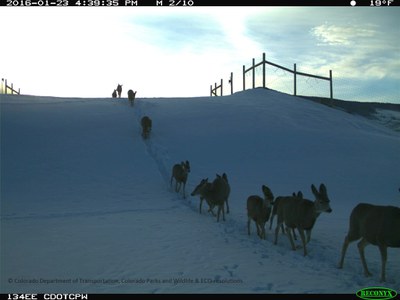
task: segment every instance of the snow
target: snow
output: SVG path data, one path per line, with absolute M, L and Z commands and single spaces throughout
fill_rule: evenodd
M 0 292 L 57 293 L 226 293 L 316 294 L 355 293 L 360 289 L 371 286 L 383 286 L 400 291 L 400 250 L 388 248 L 387 283 L 379 283 L 381 262 L 378 248 L 372 245 L 366 248 L 366 258 L 373 277 L 365 278 L 355 241 L 349 246 L 343 269 L 337 268 L 351 210 L 359 202 L 400 206 L 400 133 L 362 117 L 350 114 L 300 98 L 265 89 L 254 89 L 222 97 L 176 98 L 137 98 L 132 107 L 127 99 L 62 98 L 31 96 L 1 95 L 1 262 Z M 280 234 L 277 245 L 273 244 L 275 223 L 271 231 L 267 223 L 267 240 L 259 240 L 253 222 L 251 236 L 247 234 L 246 198 L 253 194 L 261 195 L 261 185 L 268 185 L 275 196 L 288 195 L 301 190 L 306 198 L 314 200 L 310 186 L 326 184 L 333 212 L 320 214 L 313 230 L 306 258 L 301 249 L 292 252 L 287 236 Z M 199 197 L 191 197 L 190 193 L 203 177 L 211 179 L 225 172 L 231 185 L 230 210 L 223 222 L 208 214 L 203 203 L 203 214 L 199 213 Z M 191 165 L 185 199 L 170 187 L 172 165 L 188 159 Z M 141 137 L 140 118 L 146 114 L 153 119 L 153 130 L 148 141 Z

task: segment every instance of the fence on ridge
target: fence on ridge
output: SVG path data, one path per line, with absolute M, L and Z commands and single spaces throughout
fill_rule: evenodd
M 250 85 L 252 89 L 256 88 L 256 79 L 260 81 L 257 75 L 261 75 L 261 82 L 258 82 L 258 86 L 265 88 L 267 87 L 282 91 L 283 90 L 290 90 L 290 93 L 296 96 L 300 95 L 311 96 L 309 95 L 305 95 L 301 89 L 299 94 L 299 83 L 302 83 L 302 86 L 307 85 L 312 88 L 316 86 L 320 80 L 329 83 L 329 98 L 332 105 L 333 97 L 333 89 L 332 70 L 329 70 L 329 76 L 326 77 L 298 71 L 295 63 L 293 67 L 293 70 L 283 66 L 270 62 L 265 59 L 265 53 L 263 53 L 262 62 L 256 63 L 254 57 L 252 60 L 252 64 L 248 69 L 244 64 L 242 70 L 242 84 L 243 92 L 249 86 L 247 78 L 250 77 L 251 81 Z M 221 83 L 219 85 L 215 84 L 210 86 L 210 96 L 223 96 L 223 79 L 221 79 Z M 233 94 L 234 86 L 234 81 L 233 72 L 231 72 L 228 82 L 230 86 L 230 93 Z M 266 70 L 267 66 L 271 66 L 275 68 L 275 75 L 271 72 L 268 78 L 269 80 L 267 85 L 267 74 Z M 289 78 L 287 74 L 291 74 Z M 309 88 L 305 93 L 310 90 Z
M 20 94 L 20 90 L 18 87 L 18 91 L 14 89 L 13 84 L 12 82 L 10 87 L 9 84 L 8 86 L 7 79 L 2 78 L 1 81 L 1 85 L 0 94 Z

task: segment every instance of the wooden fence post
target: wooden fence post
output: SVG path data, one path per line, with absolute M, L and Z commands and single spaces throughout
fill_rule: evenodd
M 333 90 L 332 75 L 332 70 L 329 71 L 330 77 L 330 98 L 333 99 Z
M 221 96 L 223 96 L 223 79 L 221 79 L 221 86 L 220 84 L 221 90 Z
M 330 79 L 330 106 L 333 106 L 333 85 L 332 74 L 332 70 L 329 71 L 330 77 L 329 75 Z
M 253 76 L 252 81 L 253 90 L 255 87 L 255 58 L 253 58 L 252 61 L 252 67 L 253 65 L 252 70 L 252 78 Z
M 263 88 L 266 88 L 266 72 L 265 61 L 266 61 L 265 57 L 265 53 L 263 53 Z
M 231 96 L 233 93 L 233 72 L 231 72 L 229 81 L 231 88 Z
M 246 90 L 245 85 L 245 65 L 243 65 L 243 91 L 245 91 Z
M 297 94 L 296 85 L 296 62 L 294 65 L 294 96 L 298 95 Z

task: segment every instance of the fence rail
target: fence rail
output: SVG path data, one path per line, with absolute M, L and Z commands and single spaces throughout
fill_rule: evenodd
M 20 88 L 18 88 L 18 91 L 14 89 L 13 84 L 12 82 L 10 87 L 9 84 L 8 86 L 7 79 L 2 78 L 1 80 L 1 87 L 0 94 L 20 94 Z
M 263 88 L 267 88 L 266 81 L 266 66 L 267 64 L 272 66 L 283 70 L 293 74 L 293 80 L 294 96 L 297 96 L 297 76 L 304 76 L 313 78 L 323 80 L 329 81 L 330 89 L 330 99 L 332 104 L 333 98 L 333 87 L 332 70 L 329 71 L 329 77 L 326 77 L 297 71 L 297 67 L 295 63 L 293 69 L 293 70 L 285 67 L 266 60 L 265 57 L 265 53 L 263 53 L 263 57 L 261 62 L 256 63 L 254 57 L 252 60 L 252 66 L 246 69 L 244 64 L 242 69 L 243 79 L 243 91 L 246 90 L 246 73 L 251 71 L 252 81 L 252 88 L 254 89 L 256 84 L 255 83 L 256 76 L 255 71 L 256 68 L 262 66 L 262 84 Z M 223 85 L 223 81 L 221 78 L 221 84 L 217 86 L 216 82 L 214 89 L 211 84 L 210 92 L 210 96 L 218 96 L 217 92 L 219 88 L 221 92 L 220 94 L 222 97 Z M 233 73 L 231 72 L 229 83 L 231 86 L 231 94 L 233 94 Z

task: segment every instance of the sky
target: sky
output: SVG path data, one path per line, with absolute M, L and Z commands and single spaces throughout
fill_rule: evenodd
M 292 69 L 295 62 L 298 71 L 328 77 L 331 69 L 333 76 L 333 97 L 346 100 L 400 103 L 400 7 L 230 7 L 101 7 L 97 8 L 81 7 L 58 7 L 0 8 L 0 28 L 5 31 L 0 54 L 0 77 L 6 79 L 24 94 L 51 96 L 96 97 L 110 97 L 119 82 L 123 87 L 123 98 L 129 88 L 138 92 L 138 97 L 185 97 L 206 96 L 210 95 L 210 85 L 219 84 L 223 78 L 223 95 L 230 94 L 229 77 L 233 71 L 233 92 L 242 90 L 242 66 L 251 67 L 253 57 L 258 64 L 265 52 L 267 61 Z M 266 86 L 293 94 L 293 75 L 268 65 Z M 329 82 L 300 76 L 297 89 L 299 94 L 329 97 Z M 256 85 L 261 86 L 261 73 L 258 67 L 256 74 Z M 249 73 L 246 77 L 246 88 L 251 88 L 251 78 Z
M 350 294 L 356 299 L 355 293 L 362 288 L 381 286 L 400 292 L 400 248 L 388 248 L 385 283 L 380 282 L 381 261 L 378 246 L 366 246 L 365 255 L 372 277 L 364 276 L 356 241 L 349 245 L 342 270 L 338 268 L 342 244 L 348 231 L 350 212 L 359 202 L 400 207 L 400 133 L 369 119 L 311 101 L 270 90 L 255 89 L 224 97 L 172 98 L 137 98 L 132 106 L 127 99 L 93 99 L 0 95 L 1 124 L 0 205 L 0 293 L 250 293 L 275 294 Z M 261 185 L 268 185 L 275 198 L 301 191 L 306 199 L 315 200 L 311 185 L 319 186 L 325 184 L 332 213 L 322 213 L 315 222 L 305 257 L 298 237 L 296 252 L 291 249 L 288 237 L 280 233 L 275 245 L 276 217 L 271 230 L 266 224 L 266 240 L 259 240 L 253 221 L 248 236 L 246 202 L 250 195 L 262 195 Z M 219 220 L 206 212 L 207 204 L 203 203 L 201 215 L 199 211 L 200 197 L 189 195 L 203 178 L 212 179 L 226 172 L 230 186 L 229 213 Z M 174 191 L 170 181 L 173 165 L 187 159 L 191 164 L 185 190 L 186 198 Z M 152 119 L 152 129 L 148 140 L 142 139 L 140 121 L 145 114 Z M 381 110 L 381 114 L 388 113 L 400 120 L 400 112 Z M 400 234 L 400 226 L 391 225 L 389 229 Z

